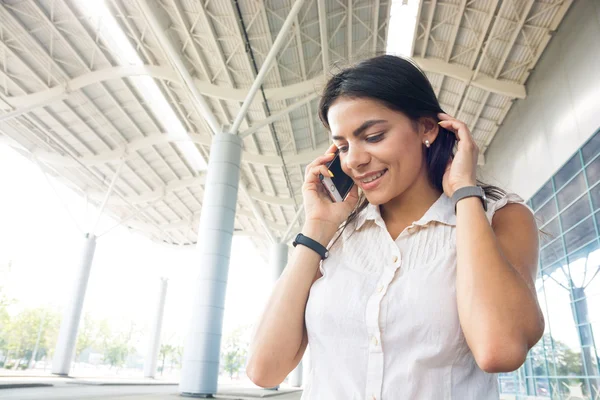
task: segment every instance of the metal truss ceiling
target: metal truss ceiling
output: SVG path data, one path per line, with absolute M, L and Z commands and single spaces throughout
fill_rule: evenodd
M 164 0 L 153 2 L 106 0 L 110 12 L 143 63 L 136 65 L 124 63 L 99 33 L 99 26 L 83 15 L 75 0 L 0 0 L 0 138 L 97 205 L 105 205 L 112 217 L 158 241 L 181 246 L 195 243 L 203 196 L 204 174 L 194 169 L 182 152 L 178 138 L 171 135 L 136 84 L 141 79 L 153 79 L 186 132 L 186 136 L 204 160 L 208 160 L 213 124 L 228 129 L 233 123 L 294 2 L 290 0 Z M 316 117 L 318 93 L 333 62 L 367 57 L 385 51 L 391 0 L 306 0 L 284 38 L 284 43 L 238 130 L 244 141 L 241 190 L 235 223 L 236 234 L 251 236 L 264 252 L 267 238 L 281 242 L 302 223 L 301 189 L 305 165 L 326 149 L 329 138 Z M 431 0 L 421 2 L 413 46 L 413 58 L 427 73 L 445 111 L 468 123 L 484 154 L 515 99 L 526 97 L 525 82 L 573 0 Z M 144 12 L 152 2 L 156 24 L 165 27 L 178 55 L 176 63 Z M 186 83 L 176 65 L 183 66 L 192 85 Z M 202 116 L 206 109 L 217 119 L 211 122 Z M 105 200 L 108 187 L 114 188 L 114 194 Z
M 413 44 L 413 58 L 426 72 L 445 111 L 468 124 L 481 150 L 484 154 L 515 99 L 526 97 L 525 83 L 527 79 L 571 4 L 572 0 L 430 0 L 421 2 L 418 17 L 418 23 Z
M 125 64 L 99 33 L 99 26 L 82 13 L 76 0 L 0 0 L 0 138 L 98 206 L 105 204 L 111 216 L 154 240 L 182 246 L 195 243 L 204 189 L 204 174 L 193 169 L 160 117 L 156 115 L 135 82 L 144 77 L 153 78 L 200 155 L 208 161 L 212 133 L 194 97 L 198 92 L 223 129 L 231 126 L 293 4 L 292 0 L 165 0 L 154 2 L 155 15 L 179 53 L 179 57 L 194 83 L 193 88 L 185 84 L 152 26 L 140 1 L 106 0 L 110 12 L 144 65 Z M 282 240 L 301 223 L 301 189 L 305 165 L 324 151 L 329 138 L 316 117 L 318 90 L 330 69 L 330 62 L 363 58 L 385 51 L 391 0 L 305 0 L 275 60 L 238 130 L 244 141 L 241 182 L 247 196 L 240 195 L 235 225 L 236 233 L 251 236 L 264 251 L 266 243 L 261 221 L 270 229 L 273 240 Z M 109 186 L 114 189 L 113 195 L 104 201 Z

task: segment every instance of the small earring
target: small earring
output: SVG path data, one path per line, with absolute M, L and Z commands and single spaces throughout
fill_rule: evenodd
M 429 141 L 430 140 L 425 140 L 425 141 L 424 143 L 427 148 L 430 148 L 430 144 L 431 145 Z

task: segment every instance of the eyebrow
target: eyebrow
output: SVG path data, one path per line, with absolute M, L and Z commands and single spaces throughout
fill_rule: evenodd
M 373 126 L 380 123 L 384 123 L 388 121 L 387 120 L 383 120 L 379 119 L 381 120 L 370 120 L 366 121 L 353 131 L 353 136 L 356 137 L 360 136 L 364 131 Z M 345 137 L 339 136 L 332 136 L 333 141 L 334 140 L 343 140 L 344 138 Z

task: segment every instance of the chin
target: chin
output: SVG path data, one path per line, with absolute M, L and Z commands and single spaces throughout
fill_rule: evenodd
M 386 203 L 390 200 L 390 196 L 388 196 L 382 193 L 374 193 L 366 194 L 365 192 L 365 196 L 368 202 L 373 205 L 378 206 Z

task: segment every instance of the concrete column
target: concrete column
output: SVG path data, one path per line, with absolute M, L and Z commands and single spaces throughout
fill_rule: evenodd
M 288 246 L 284 243 L 274 243 L 271 248 L 270 260 L 272 277 L 272 281 L 275 282 L 278 280 L 284 269 L 287 263 L 288 255 Z
M 75 355 L 75 348 L 79 324 L 91 267 L 96 245 L 96 237 L 92 234 L 86 234 L 79 265 L 74 282 L 73 291 L 68 303 L 65 309 L 56 346 L 52 364 L 52 373 L 60 375 L 68 375 L 70 371 L 72 361 Z
M 151 330 L 151 336 L 149 341 L 145 360 L 144 361 L 144 377 L 149 378 L 155 378 L 158 357 L 160 346 L 160 341 L 162 328 L 162 324 L 166 299 L 168 280 L 165 278 L 161 278 L 159 290 L 159 294 Z
M 276 243 L 272 245 L 270 258 L 272 277 L 274 282 L 278 279 L 287 265 L 288 257 L 288 246 L 284 243 Z M 302 387 L 302 372 L 303 366 L 301 361 L 298 366 L 292 371 L 288 377 L 289 385 L 296 387 Z
M 290 386 L 297 387 L 301 387 L 303 382 L 303 364 L 302 360 L 301 360 L 297 367 L 292 371 L 288 377 Z
M 218 134 L 213 137 L 201 213 L 198 240 L 199 274 L 196 286 L 196 298 L 190 306 L 192 313 L 189 330 L 184 348 L 183 363 L 179 387 L 179 391 L 186 396 L 209 397 L 217 392 L 220 350 L 225 297 L 239 181 L 242 141 L 238 136 L 229 134 Z

